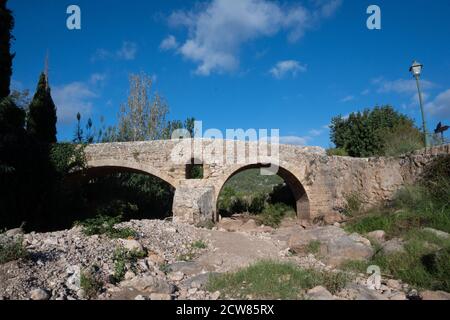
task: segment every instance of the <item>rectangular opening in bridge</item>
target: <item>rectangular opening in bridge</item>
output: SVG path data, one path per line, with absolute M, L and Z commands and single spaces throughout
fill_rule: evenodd
M 204 168 L 202 163 L 198 164 L 194 159 L 192 159 L 190 164 L 187 164 L 186 167 L 186 179 L 203 179 L 204 175 Z

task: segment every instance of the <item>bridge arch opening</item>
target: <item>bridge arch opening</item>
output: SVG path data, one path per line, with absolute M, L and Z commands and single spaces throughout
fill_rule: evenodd
M 84 197 L 84 210 L 80 212 L 78 219 L 83 219 L 93 217 L 97 215 L 117 216 L 121 215 L 124 221 L 135 219 L 164 219 L 172 217 L 172 207 L 175 190 L 175 186 L 164 177 L 159 176 L 158 172 L 152 169 L 148 170 L 137 168 L 133 166 L 104 165 L 92 166 L 92 165 L 81 173 L 76 174 L 72 179 L 83 185 Z
M 290 207 L 295 212 L 297 219 L 304 219 L 308 220 L 310 217 L 310 202 L 306 190 L 298 178 L 290 171 L 280 166 L 276 175 L 270 176 L 260 175 L 260 169 L 269 166 L 264 164 L 259 163 L 241 167 L 229 174 L 216 195 L 217 213 L 223 217 L 238 213 L 246 213 L 244 212 L 226 212 L 227 205 L 233 205 L 233 201 L 230 197 L 234 197 L 236 207 L 234 211 L 238 211 L 244 209 L 249 213 L 248 206 L 251 206 L 256 196 L 264 193 L 266 204 L 272 204 L 283 203 Z M 242 201 L 242 195 L 244 195 L 243 204 Z M 249 208 L 254 211 L 256 208 Z M 261 201 L 256 198 L 256 202 Z M 254 214 L 257 212 L 249 212 Z

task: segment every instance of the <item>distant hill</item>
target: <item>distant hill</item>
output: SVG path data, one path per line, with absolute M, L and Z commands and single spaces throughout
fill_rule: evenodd
M 236 191 L 244 195 L 248 195 L 258 193 L 270 193 L 274 186 L 281 184 L 284 182 L 282 178 L 277 175 L 267 176 L 262 176 L 260 173 L 260 169 L 248 169 L 233 176 L 225 185 L 225 186 L 233 188 Z

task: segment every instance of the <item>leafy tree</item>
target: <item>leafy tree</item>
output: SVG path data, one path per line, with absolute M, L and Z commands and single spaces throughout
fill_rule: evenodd
M 119 123 L 116 132 L 117 140 L 122 141 L 143 141 L 161 139 L 166 125 L 166 117 L 168 113 L 168 106 L 163 97 L 156 93 L 152 96 L 152 82 L 151 77 L 144 73 L 138 74 L 131 74 L 129 78 L 130 87 L 130 91 L 127 103 L 122 105 L 119 116 Z
M 44 143 L 54 143 L 57 141 L 56 134 L 56 126 L 57 118 L 55 105 L 51 96 L 51 91 L 49 86 L 47 77 L 45 73 L 41 73 L 36 92 L 30 105 L 27 121 L 27 131 L 29 135 Z
M 6 6 L 7 0 L 0 1 L 0 99 L 7 97 L 10 93 L 10 84 L 12 72 L 12 62 L 15 55 L 10 52 L 11 42 L 14 38 L 11 33 L 14 26 L 14 19 L 10 10 Z
M 331 130 L 331 140 L 335 145 L 337 149 L 341 149 L 351 156 L 356 157 L 365 157 L 385 155 L 388 147 L 388 153 L 392 153 L 393 150 L 405 151 L 418 146 L 414 143 L 410 144 L 408 148 L 402 148 L 405 144 L 403 140 L 396 139 L 398 146 L 392 146 L 393 140 L 387 141 L 386 137 L 401 133 L 400 128 L 402 134 L 408 133 L 415 139 L 420 132 L 414 125 L 414 121 L 406 116 L 396 111 L 390 106 L 384 106 L 382 107 L 376 107 L 372 110 L 367 109 L 362 112 L 351 113 L 347 118 L 339 116 L 332 119 Z

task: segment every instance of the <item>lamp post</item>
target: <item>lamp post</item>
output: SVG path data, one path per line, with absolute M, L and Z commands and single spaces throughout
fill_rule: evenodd
M 411 72 L 416 80 L 417 87 L 418 91 L 420 106 L 422 117 L 422 126 L 423 131 L 425 148 L 429 147 L 428 146 L 428 138 L 426 124 L 424 109 L 423 104 L 422 92 L 421 91 L 419 79 L 423 68 L 423 65 L 419 63 L 415 60 L 409 70 Z

